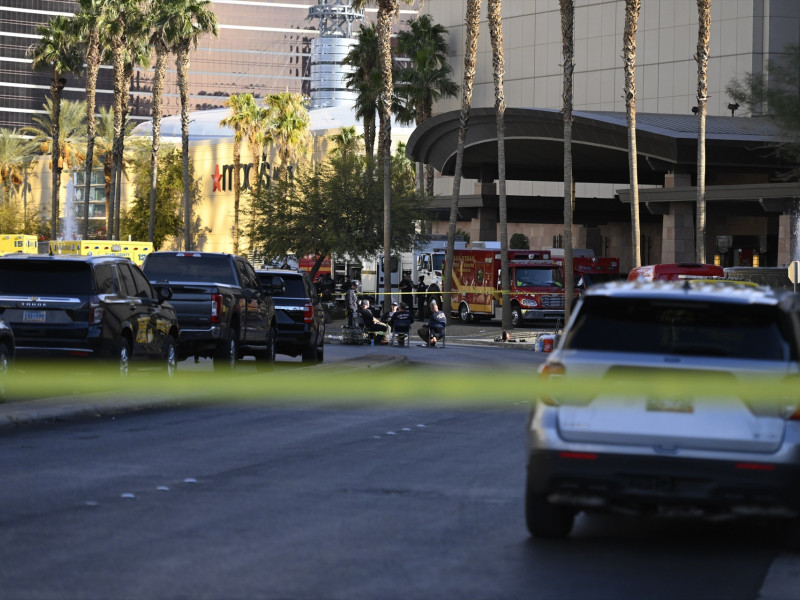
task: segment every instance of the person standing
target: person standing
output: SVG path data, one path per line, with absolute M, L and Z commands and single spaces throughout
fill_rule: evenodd
M 419 283 L 415 286 L 415 290 L 417 294 L 418 317 L 421 321 L 425 318 L 426 294 L 428 286 L 424 281 L 424 276 L 420 275 L 419 278 Z
M 357 289 L 357 282 L 352 281 L 346 293 L 347 319 L 347 326 L 352 329 L 355 325 L 354 319 L 358 310 Z
M 414 308 L 413 297 L 414 285 L 411 280 L 409 272 L 404 272 L 403 277 L 399 284 L 399 289 L 401 296 L 401 301 L 406 304 L 407 307 Z

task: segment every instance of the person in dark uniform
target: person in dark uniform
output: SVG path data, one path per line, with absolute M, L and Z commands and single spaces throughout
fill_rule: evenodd
M 425 318 L 426 298 L 426 292 L 428 287 L 424 281 L 424 276 L 420 275 L 419 278 L 419 283 L 415 287 L 415 291 L 417 292 L 417 296 L 418 318 L 421 320 Z
M 404 272 L 403 278 L 398 285 L 401 296 L 401 301 L 406 304 L 406 306 L 412 309 L 414 305 L 413 300 L 414 285 L 408 272 Z

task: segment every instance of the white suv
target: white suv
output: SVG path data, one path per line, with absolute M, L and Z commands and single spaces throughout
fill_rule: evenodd
M 565 389 L 544 388 L 552 395 L 537 399 L 527 422 L 528 456 L 526 494 L 526 522 L 531 535 L 539 537 L 566 537 L 571 531 L 575 515 L 582 510 L 600 510 L 632 515 L 694 516 L 712 518 L 753 515 L 797 519 L 800 506 L 800 414 L 797 399 L 770 393 L 771 386 L 797 378 L 800 342 L 800 295 L 729 282 L 688 281 L 657 283 L 628 282 L 591 287 L 581 299 L 557 349 L 540 368 L 540 377 Z M 753 377 L 763 385 L 753 394 Z

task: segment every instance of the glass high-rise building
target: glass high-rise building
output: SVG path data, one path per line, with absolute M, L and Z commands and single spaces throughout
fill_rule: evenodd
M 283 0 L 276 2 L 265 0 L 217 0 L 208 6 L 216 13 L 219 23 L 219 37 L 204 36 L 190 56 L 190 111 L 222 107 L 229 94 L 249 92 L 258 97 L 281 91 L 310 93 L 310 72 L 311 40 L 316 37 L 317 22 L 308 19 L 309 8 L 317 3 L 312 0 Z M 43 114 L 43 104 L 49 93 L 50 74 L 33 72 L 26 50 L 38 40 L 35 29 L 57 15 L 72 15 L 79 9 L 75 0 L 0 0 L 0 127 L 15 128 L 30 124 L 35 114 Z M 153 70 L 140 68 L 135 71 L 131 84 L 130 117 L 134 120 L 150 119 Z M 164 115 L 177 114 L 180 109 L 174 56 L 170 56 L 163 100 Z M 111 67 L 103 67 L 99 74 L 97 101 L 99 106 L 110 106 L 113 95 Z M 69 75 L 64 99 L 83 99 L 85 95 L 83 79 Z

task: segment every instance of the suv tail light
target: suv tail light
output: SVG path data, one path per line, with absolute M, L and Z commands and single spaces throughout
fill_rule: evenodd
M 212 294 L 211 299 L 211 323 L 220 323 L 223 310 L 223 296 L 220 294 Z
M 309 323 L 309 324 L 313 322 L 313 318 L 314 310 L 313 305 L 307 302 L 304 306 L 303 318 L 305 323 Z
M 557 377 L 564 376 L 566 371 L 563 364 L 556 362 L 542 364 L 539 370 L 539 379 L 542 381 L 546 381 L 553 377 Z M 554 398 L 543 393 L 539 398 L 542 403 L 551 406 L 558 406 L 559 402 Z
M 100 304 L 100 300 L 98 296 L 90 296 L 89 303 L 89 323 L 94 325 L 102 323 L 103 314 L 104 310 Z

